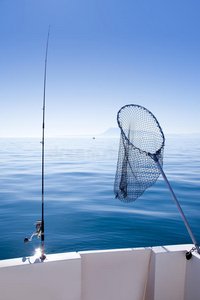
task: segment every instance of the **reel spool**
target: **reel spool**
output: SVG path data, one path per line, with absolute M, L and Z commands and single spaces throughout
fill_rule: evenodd
M 38 220 L 35 225 L 36 225 L 36 231 L 32 234 L 30 238 L 27 238 L 27 236 L 24 240 L 24 243 L 26 243 L 30 241 L 32 241 L 33 236 L 37 235 L 37 238 L 40 238 L 41 237 L 42 229 L 42 221 L 40 220 Z

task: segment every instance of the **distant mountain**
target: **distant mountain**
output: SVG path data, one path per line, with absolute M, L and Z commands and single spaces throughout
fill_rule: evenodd
M 119 137 L 120 135 L 120 129 L 118 128 L 109 128 L 109 129 L 99 135 L 99 136 L 110 137 Z

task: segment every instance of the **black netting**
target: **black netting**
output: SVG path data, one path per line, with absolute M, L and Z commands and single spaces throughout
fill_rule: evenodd
M 126 202 L 130 202 L 135 200 L 142 195 L 144 191 L 155 183 L 160 174 L 159 170 L 154 159 L 157 158 L 162 167 L 163 162 L 164 136 L 159 124 L 153 114 L 143 107 L 136 105 L 127 105 L 122 107 L 118 113 L 117 119 L 119 127 L 121 131 L 119 150 L 117 168 L 114 186 L 114 191 L 116 198 Z

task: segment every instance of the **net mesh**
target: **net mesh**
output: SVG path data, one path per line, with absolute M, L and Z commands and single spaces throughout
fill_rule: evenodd
M 160 174 L 159 170 L 154 159 L 156 157 L 161 165 L 162 166 L 163 162 L 164 140 L 164 135 L 158 122 L 152 113 L 145 108 L 138 105 L 127 105 L 122 107 L 118 113 L 117 118 L 118 124 L 121 131 L 117 167 L 114 186 L 114 192 L 116 197 L 125 202 L 132 202 L 142 195 L 146 189 L 152 186 L 158 178 Z

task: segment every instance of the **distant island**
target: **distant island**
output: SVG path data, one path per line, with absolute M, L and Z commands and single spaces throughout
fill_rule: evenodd
M 116 127 L 117 128 L 110 128 L 104 132 L 98 135 L 98 136 L 105 137 L 119 137 L 120 135 L 120 129 Z

